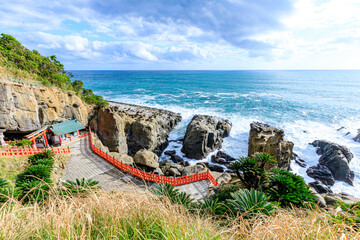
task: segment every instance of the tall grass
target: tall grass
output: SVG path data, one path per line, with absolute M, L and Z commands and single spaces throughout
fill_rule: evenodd
M 75 196 L 69 197 L 52 196 L 44 205 L 23 205 L 16 201 L 9 201 L 0 208 L 0 239 L 6 239 L 175 239 L 228 239 L 223 230 L 216 226 L 215 222 L 206 218 L 189 214 L 183 207 L 174 205 L 167 201 L 160 201 L 150 193 L 145 193 L 138 190 L 130 191 L 117 191 L 109 193 L 104 191 L 90 192 L 85 196 Z

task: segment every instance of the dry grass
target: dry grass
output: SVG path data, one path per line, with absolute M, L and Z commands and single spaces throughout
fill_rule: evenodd
M 175 239 L 229 239 L 221 229 L 212 220 L 197 216 L 191 215 L 184 209 L 167 203 L 159 202 L 150 194 L 140 192 L 136 190 L 130 191 L 118 191 L 110 193 L 102 191 L 89 193 L 86 197 L 82 196 L 62 198 L 54 196 L 42 206 L 36 205 L 23 206 L 19 202 L 7 203 L 0 208 L 0 239 L 7 239 Z
M 4 62 L 8 61 L 6 60 L 0 56 L 0 79 L 3 78 L 12 78 L 19 79 L 23 81 L 30 82 L 34 82 L 38 81 L 36 75 L 20 69 L 13 67 L 8 66 L 4 66 Z
M 248 220 L 241 218 L 236 219 L 232 228 L 232 237 L 239 239 L 274 239 L 278 240 L 299 239 L 322 239 L 326 240 L 331 239 L 360 239 L 360 232 L 357 232 L 345 224 L 335 225 L 329 222 L 329 213 L 318 210 L 295 210 L 291 211 L 281 210 L 273 216 L 260 216 L 255 219 Z

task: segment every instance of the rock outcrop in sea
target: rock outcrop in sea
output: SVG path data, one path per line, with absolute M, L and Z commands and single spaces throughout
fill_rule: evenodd
M 319 163 L 316 169 L 329 169 L 332 175 L 335 180 L 344 181 L 351 185 L 353 184 L 354 176 L 354 172 L 350 170 L 349 164 L 353 157 L 354 157 L 350 150 L 346 147 L 329 141 L 323 140 L 316 140 L 310 144 L 317 148 L 317 154 L 322 155 L 319 159 Z M 328 184 L 329 177 L 323 177 L 323 179 L 317 178 L 325 184 Z M 329 175 L 327 171 L 322 171 L 316 170 L 321 176 L 321 172 L 326 172 L 325 176 Z
M 134 156 L 139 150 L 144 149 L 151 151 L 160 156 L 163 151 L 168 145 L 168 137 L 171 131 L 181 120 L 181 115 L 179 114 L 164 110 L 121 103 L 113 103 L 113 105 L 109 107 L 100 109 L 97 116 L 89 122 L 91 126 L 96 131 L 103 144 L 108 147 L 110 151 L 116 151 L 120 153 L 126 153 L 131 156 Z
M 209 153 L 217 149 L 221 148 L 224 138 L 229 136 L 232 125 L 230 121 L 226 119 L 218 118 L 213 116 L 201 115 L 195 115 L 190 122 L 187 127 L 186 133 L 184 139 L 182 151 L 186 157 L 200 160 L 208 156 Z
M 290 141 L 283 140 L 285 135 L 283 130 L 274 127 L 267 124 L 258 122 L 250 123 L 250 128 L 248 152 L 248 156 L 252 156 L 256 153 L 266 153 L 271 155 L 275 157 L 277 161 L 277 167 L 285 169 L 289 169 L 291 160 L 293 156 L 293 148 L 294 144 Z M 269 168 L 273 166 L 268 166 Z

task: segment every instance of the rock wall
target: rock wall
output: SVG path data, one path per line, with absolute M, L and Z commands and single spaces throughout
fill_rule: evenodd
M 167 138 L 171 131 L 181 120 L 181 115 L 169 111 L 121 103 L 113 103 L 113 101 L 111 106 L 99 111 L 96 119 L 91 120 L 90 124 L 92 128 L 96 130 L 103 144 L 107 146 L 110 151 L 127 152 L 130 156 L 134 156 L 136 152 L 142 149 L 146 149 L 152 151 L 158 155 L 161 155 L 162 151 L 167 147 L 168 142 Z
M 64 91 L 55 87 L 51 87 L 37 86 L 25 83 L 20 83 L 4 80 L 0 80 L 0 128 L 6 129 L 6 132 L 18 133 L 34 131 L 47 124 L 57 123 L 77 118 L 83 125 L 87 126 L 89 117 L 92 113 L 93 109 L 94 108 L 84 103 L 76 94 Z
M 293 156 L 293 148 L 294 144 L 292 142 L 283 140 L 285 135 L 283 130 L 276 128 L 264 123 L 255 122 L 250 124 L 251 130 L 250 128 L 249 140 L 248 155 L 252 156 L 256 153 L 266 153 L 271 155 L 275 157 L 277 161 L 277 167 L 285 169 L 289 169 L 291 160 Z

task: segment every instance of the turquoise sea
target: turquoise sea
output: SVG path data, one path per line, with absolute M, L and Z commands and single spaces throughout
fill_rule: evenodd
M 233 127 L 230 137 L 224 140 L 223 151 L 235 157 L 247 154 L 247 146 L 249 126 L 252 121 L 262 121 L 283 129 L 287 139 L 295 143 L 295 152 L 306 161 L 308 167 L 317 164 L 319 157 L 309 143 L 317 139 L 326 139 L 349 147 L 355 156 L 350 165 L 355 172 L 354 187 L 342 182 L 337 182 L 332 189 L 336 192 L 344 192 L 360 197 L 360 192 L 354 189 L 360 189 L 360 144 L 352 140 L 360 126 L 360 71 L 320 70 L 303 71 L 299 70 L 293 71 L 71 71 L 74 75 L 73 79 L 84 81 L 85 88 L 91 88 L 96 93 L 109 100 L 142 105 L 166 109 L 182 114 L 183 120 L 170 135 L 171 139 L 182 138 L 185 132 L 186 126 L 194 114 L 206 114 L 220 116 L 230 119 L 233 123 Z M 306 169 L 292 163 L 292 170 L 304 177 L 307 182 L 312 181 L 305 173 Z M 176 150 L 181 154 L 177 143 L 171 143 L 168 147 Z M 209 158 L 202 161 L 209 161 Z

